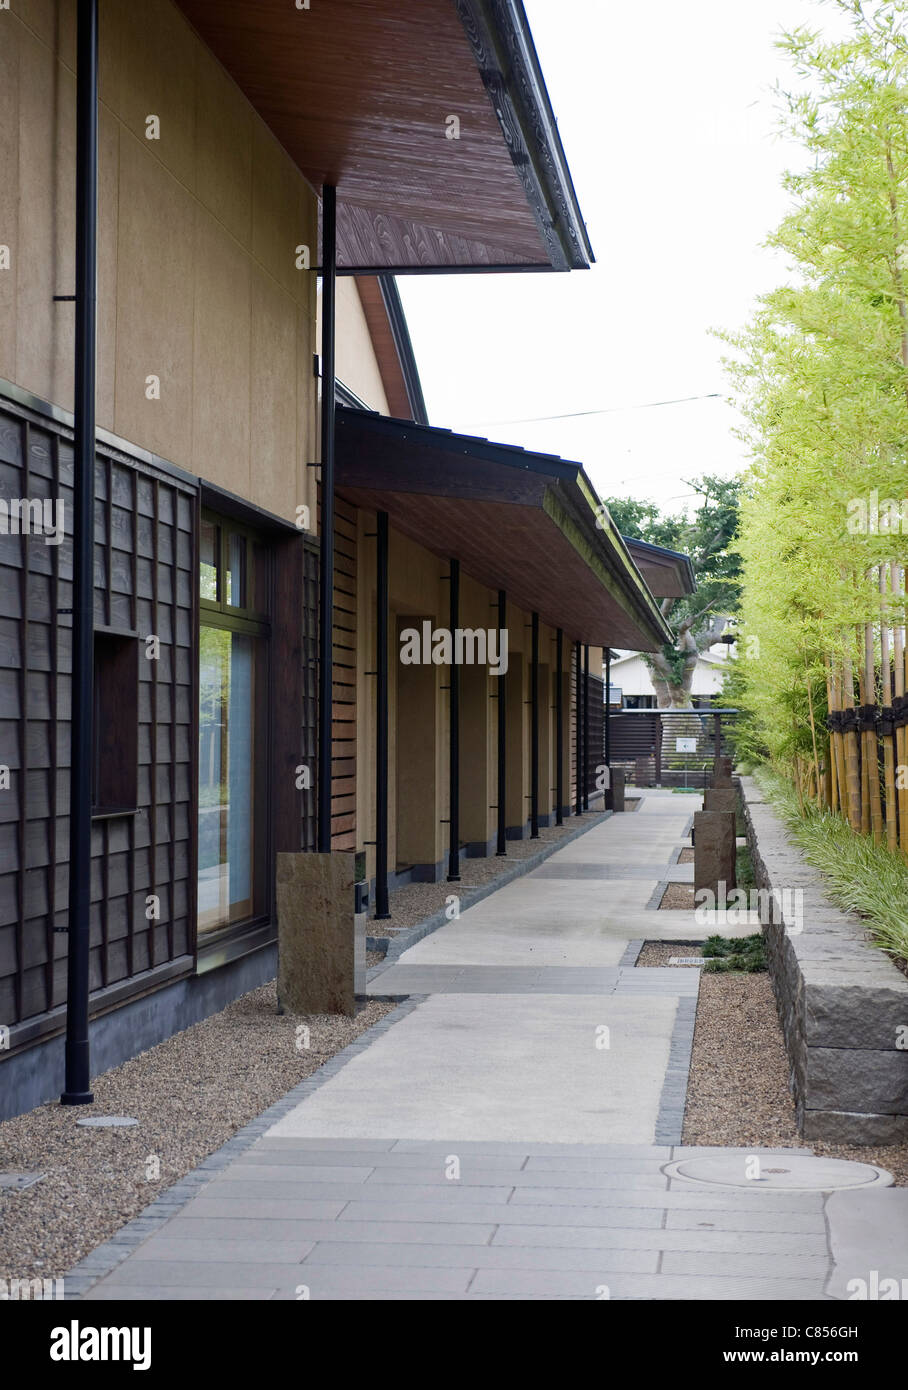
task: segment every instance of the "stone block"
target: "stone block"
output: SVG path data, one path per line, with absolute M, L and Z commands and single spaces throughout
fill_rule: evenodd
M 355 1009 L 354 855 L 347 853 L 302 853 L 278 852 L 276 871 L 279 961 L 278 972 L 278 999 L 281 1010 L 296 1014 L 342 1014 L 353 1017 Z
M 625 771 L 623 767 L 612 767 L 610 771 L 609 786 L 605 793 L 605 807 L 616 812 L 623 812 L 625 808 Z
M 737 813 L 737 793 L 731 785 L 719 787 L 714 786 L 705 790 L 704 797 L 704 811 L 727 812 Z
M 733 812 L 711 810 L 694 813 L 694 839 L 695 861 L 694 883 L 696 892 L 705 888 L 719 896 L 721 883 L 729 891 L 736 886 L 735 873 L 736 846 L 735 817 Z

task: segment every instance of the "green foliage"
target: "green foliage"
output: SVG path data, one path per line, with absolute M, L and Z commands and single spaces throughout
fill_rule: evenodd
M 739 650 L 745 655 L 731 672 L 725 695 L 746 710 L 741 747 L 784 764 L 811 751 L 811 699 L 815 721 L 826 714 L 826 658 L 859 657 L 858 627 L 876 620 L 904 624 L 904 601 L 880 596 L 870 575 L 875 563 L 908 561 L 906 535 L 854 524 L 871 495 L 899 500 L 908 495 L 908 77 L 908 0 L 883 0 L 875 5 L 833 0 L 852 22 L 852 36 L 834 45 L 801 28 L 779 42 L 797 73 L 798 89 L 781 95 L 784 124 L 806 151 L 804 167 L 786 178 L 793 208 L 769 241 L 791 261 L 792 282 L 763 297 L 750 323 L 740 334 L 724 336 L 735 352 L 727 363 L 754 460 L 742 490 L 739 553 L 743 568 Z
M 855 833 L 842 819 L 810 803 L 802 810 L 789 782 L 764 770 L 759 777 L 760 784 L 782 817 L 795 841 L 809 862 L 823 873 L 830 897 L 843 909 L 858 913 L 864 918 L 876 944 L 895 958 L 908 959 L 908 864 L 902 856 L 892 854 L 883 843 L 875 843 L 871 837 Z
M 739 480 L 703 475 L 689 484 L 703 499 L 693 514 L 662 515 L 652 503 L 630 498 L 608 498 L 605 503 L 622 534 L 689 555 L 697 583 L 693 595 L 663 601 L 663 612 L 676 636 L 674 642 L 646 658 L 663 703 L 688 704 L 691 679 L 699 652 L 717 639 L 722 617 L 735 613 L 739 600 L 741 561 L 734 544 L 738 521 Z
M 710 936 L 702 948 L 702 954 L 709 962 L 704 968 L 704 973 L 720 973 L 733 972 L 756 973 L 765 972 L 767 968 L 764 939 L 761 932 L 744 938 L 725 938 L 719 935 Z

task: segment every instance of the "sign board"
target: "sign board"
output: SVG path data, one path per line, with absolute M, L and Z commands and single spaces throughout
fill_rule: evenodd
M 681 753 L 696 753 L 697 749 L 697 739 L 694 737 L 679 737 L 675 739 L 676 745 L 676 752 Z

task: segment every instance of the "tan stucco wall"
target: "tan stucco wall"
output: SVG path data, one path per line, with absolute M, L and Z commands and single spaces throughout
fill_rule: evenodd
M 317 202 L 313 190 L 170 0 L 100 0 L 98 425 L 291 520 L 302 503 L 314 510 L 314 471 L 306 465 L 317 456 L 315 353 L 315 272 L 296 269 L 295 247 L 307 244 L 315 261 Z M 16 0 L 12 11 L 0 11 L 0 240 L 11 248 L 11 270 L 0 273 L 0 375 L 67 410 L 72 408 L 74 305 L 53 302 L 53 295 L 73 293 L 75 201 L 75 0 Z M 160 377 L 161 399 L 146 399 L 146 377 Z M 159 117 L 161 139 L 146 139 L 146 119 Z
M 338 276 L 336 283 L 336 330 L 337 338 L 335 360 L 337 378 L 373 410 L 385 415 L 391 413 L 355 280 L 349 276 Z
M 448 627 L 448 564 L 390 527 L 389 544 L 389 867 L 441 862 L 444 877 L 448 843 L 449 787 L 449 666 L 404 670 L 399 660 L 399 629 L 429 619 L 435 627 Z M 497 679 L 484 667 L 461 667 L 461 840 L 465 843 L 494 842 L 497 822 Z M 375 678 L 365 673 L 376 671 L 375 624 L 375 513 L 359 512 L 359 632 L 366 635 L 359 642 L 357 848 L 365 851 L 367 877 L 375 873 L 375 820 Z M 509 641 L 508 709 L 508 826 L 526 826 L 529 817 L 531 719 L 529 701 L 530 615 L 510 603 L 507 614 Z M 540 740 L 539 817 L 555 813 L 554 630 L 540 624 Z M 497 627 L 497 594 L 462 571 L 460 625 L 465 628 Z M 565 801 L 569 799 L 571 732 L 569 642 L 564 640 L 564 730 Z

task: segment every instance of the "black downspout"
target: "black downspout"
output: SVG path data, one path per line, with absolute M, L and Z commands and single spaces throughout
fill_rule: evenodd
M 460 672 L 456 657 L 456 635 L 459 625 L 459 592 L 460 562 L 452 557 L 450 561 L 449 590 L 449 621 L 451 638 L 454 648 L 450 677 L 449 762 L 449 845 L 448 882 L 460 882 L 459 784 L 460 738 Z
M 376 828 L 375 919 L 381 920 L 390 918 L 388 886 L 388 751 L 389 729 L 388 666 L 389 592 L 389 545 L 388 512 L 378 510 L 376 530 L 377 650 L 376 675 L 377 682 L 376 777 Z
M 506 676 L 502 671 L 497 678 L 498 765 L 497 770 L 497 856 L 506 856 L 506 774 L 507 770 L 506 755 Z M 503 634 L 507 627 L 507 606 L 506 591 L 500 588 L 498 597 L 499 652 L 502 651 Z
M 583 811 L 582 796 L 582 769 L 583 751 L 582 690 L 581 647 L 579 641 L 575 646 L 575 756 L 576 768 L 575 791 L 575 814 L 579 816 Z
M 563 700 L 562 695 L 563 673 L 563 630 L 558 628 L 556 638 L 556 664 L 557 668 L 556 691 L 556 825 L 561 826 L 563 822 Z
M 539 612 L 533 611 L 531 616 L 532 622 L 531 647 L 531 827 L 531 838 L 539 838 L 538 808 L 539 794 L 539 701 L 538 697 L 539 675 Z
M 73 577 L 70 814 L 67 989 L 64 1104 L 77 1105 L 92 1103 L 88 1028 L 89 989 L 93 722 L 94 574 L 94 481 L 96 434 L 97 217 L 98 186 L 98 0 L 79 0 L 77 22 L 76 203 Z
M 332 765 L 332 722 L 335 471 L 336 208 L 336 188 L 328 183 L 322 189 L 322 270 L 321 481 L 319 623 L 318 852 L 329 853 L 331 848 Z
M 589 670 L 589 645 L 585 644 L 584 650 L 583 701 L 583 735 L 584 755 L 583 778 L 583 811 L 589 811 Z
M 606 767 L 610 768 L 610 691 L 611 649 L 607 647 L 606 652 L 605 668 L 606 684 L 604 715 L 604 760 Z

